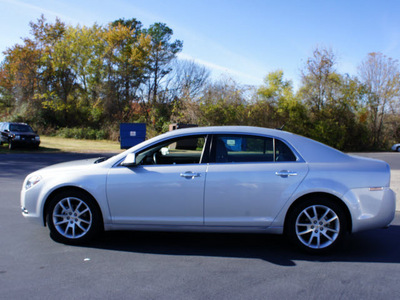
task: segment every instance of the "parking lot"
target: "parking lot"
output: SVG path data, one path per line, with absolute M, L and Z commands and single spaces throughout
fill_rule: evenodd
M 282 236 L 251 234 L 215 234 L 128 232 L 109 232 L 87 246 L 68 246 L 51 241 L 47 228 L 28 223 L 20 213 L 19 195 L 24 177 L 33 170 L 58 162 L 99 156 L 95 154 L 83 154 L 38 153 L 34 154 L 0 154 L 0 299 L 75 299 L 79 298 L 94 299 L 295 299 L 400 299 L 400 289 L 398 279 L 400 275 L 400 215 L 398 211 L 391 228 L 369 231 L 353 235 L 339 252 L 323 256 L 311 256 L 296 251 Z M 395 173 L 400 169 L 400 152 L 368 155 L 388 161 Z

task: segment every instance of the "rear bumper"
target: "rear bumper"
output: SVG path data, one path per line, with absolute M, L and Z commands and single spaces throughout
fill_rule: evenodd
M 356 232 L 371 229 L 388 227 L 395 217 L 396 205 L 396 194 L 389 188 L 387 187 L 380 190 L 371 190 L 367 188 L 354 189 L 345 194 L 345 198 L 348 199 L 351 204 L 350 208 L 352 211 L 352 232 Z

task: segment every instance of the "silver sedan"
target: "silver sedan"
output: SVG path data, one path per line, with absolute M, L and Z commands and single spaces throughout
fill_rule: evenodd
M 283 131 L 262 128 L 232 126 L 179 129 L 148 140 L 120 154 L 108 159 L 94 159 L 58 164 L 37 171 L 27 176 L 23 184 L 21 195 L 22 214 L 28 219 L 47 225 L 54 240 L 68 244 L 76 244 L 87 242 L 103 230 L 162 230 L 185 231 L 284 233 L 297 246 L 310 252 L 319 253 L 333 248 L 340 244 L 348 233 L 389 226 L 395 215 L 395 194 L 390 188 L 390 168 L 386 162 L 348 155 L 315 141 Z
M 391 149 L 392 149 L 392 151 L 400 152 L 400 144 L 394 144 Z

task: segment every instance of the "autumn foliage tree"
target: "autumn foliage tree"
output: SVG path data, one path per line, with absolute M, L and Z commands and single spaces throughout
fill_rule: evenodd
M 182 47 L 182 41 L 171 41 L 173 31 L 163 23 L 156 23 L 145 30 L 137 19 L 115 21 L 106 26 L 93 25 L 92 27 L 68 26 L 58 19 L 51 25 L 43 16 L 34 23 L 30 23 L 32 37 L 24 39 L 22 45 L 15 45 L 4 52 L 5 58 L 1 65 L 0 73 L 1 79 L 0 86 L 2 106 L 8 107 L 13 119 L 27 121 L 48 128 L 90 126 L 97 128 L 107 124 L 140 119 L 148 121 L 149 116 L 142 117 L 142 113 L 150 111 L 147 103 L 160 102 L 163 86 L 161 81 L 170 71 L 168 66 Z M 135 111 L 139 116 L 132 113 L 132 105 L 141 103 L 144 108 Z M 151 97 L 144 98 L 144 89 Z
M 397 61 L 387 57 L 381 53 L 369 53 L 368 55 L 360 65 L 359 70 L 360 77 L 364 84 L 365 88 L 364 102 L 368 115 L 368 123 L 371 129 L 373 146 L 378 147 L 385 142 L 385 128 L 387 117 L 395 113 L 398 113 L 398 107 L 400 96 L 400 72 L 399 65 Z
M 22 43 L 11 46 L 3 52 L 4 58 L 0 65 L 0 121 L 8 120 L 29 122 L 43 133 L 66 132 L 70 129 L 80 133 L 95 132 L 78 137 L 117 138 L 119 122 L 146 122 L 149 137 L 167 130 L 171 122 L 195 123 L 201 126 L 220 125 L 248 125 L 283 129 L 315 139 L 342 150 L 357 150 L 386 149 L 391 142 L 400 142 L 400 71 L 398 62 L 380 53 L 370 53 L 360 65 L 358 77 L 340 73 L 337 69 L 337 57 L 332 49 L 317 46 L 303 65 L 299 89 L 295 92 L 291 80 L 286 79 L 282 70 L 270 71 L 260 87 L 245 86 L 226 76 L 219 79 L 211 79 L 211 73 L 205 66 L 176 58 L 183 48 L 183 41 L 173 39 L 173 30 L 163 23 L 155 23 L 146 28 L 136 19 L 119 19 L 104 26 L 95 24 L 89 27 L 67 25 L 59 19 L 50 24 L 43 16 L 30 24 L 30 36 L 22 39 Z

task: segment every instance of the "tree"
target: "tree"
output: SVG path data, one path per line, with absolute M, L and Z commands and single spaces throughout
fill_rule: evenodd
M 10 113 L 15 103 L 12 92 L 12 80 L 10 80 L 9 73 L 6 67 L 5 62 L 2 62 L 0 66 L 0 118 L 4 118 L 7 117 Z
M 359 65 L 359 74 L 362 81 L 366 88 L 367 92 L 365 96 L 365 104 L 367 108 L 369 116 L 369 120 L 373 136 L 373 143 L 375 147 L 381 146 L 384 142 L 383 137 L 385 121 L 389 113 L 397 111 L 399 102 L 400 90 L 400 74 L 398 61 L 391 58 L 389 58 L 381 53 L 369 53 L 366 59 Z
M 332 50 L 323 48 L 316 48 L 313 52 L 313 57 L 308 58 L 305 69 L 302 73 L 302 87 L 300 91 L 302 99 L 310 106 L 313 111 L 318 111 L 322 109 L 327 102 L 334 101 L 334 94 L 338 81 L 338 75 L 335 70 L 336 58 Z
M 55 24 L 47 24 L 43 14 L 37 23 L 30 22 L 32 38 L 24 38 L 22 46 L 18 44 L 8 49 L 4 52 L 5 58 L 2 64 L 2 69 L 1 74 L 7 76 L 1 81 L 2 93 L 6 95 L 13 108 L 14 120 L 21 120 L 31 121 L 34 115 L 36 122 L 45 122 L 43 118 L 42 101 L 42 96 L 54 80 L 54 73 L 50 62 L 52 57 L 52 47 L 57 40 L 62 37 L 65 30 L 65 25 L 57 18 Z
M 141 24 L 133 19 L 129 21 L 117 21 L 111 24 L 106 31 L 104 37 L 106 45 L 104 59 L 106 76 L 104 82 L 104 93 L 106 97 L 104 100 L 104 107 L 108 120 L 116 115 L 122 117 L 133 101 L 138 101 L 137 92 L 141 84 L 145 83 L 148 66 L 150 47 L 150 36 L 140 31 Z M 125 26 L 126 23 L 129 27 Z
M 293 91 L 292 82 L 284 79 L 284 74 L 282 70 L 277 70 L 277 71 L 269 73 L 264 80 L 264 84 L 258 90 L 258 94 L 264 99 L 276 104 L 284 98 L 293 98 Z
M 151 37 L 150 52 L 148 64 L 147 99 L 148 102 L 154 104 L 163 100 L 160 98 L 158 93 L 160 88 L 160 84 L 162 80 L 171 70 L 170 63 L 175 59 L 177 54 L 182 50 L 183 42 L 179 40 L 171 41 L 173 31 L 165 23 L 155 23 L 143 32 Z
M 174 101 L 177 99 L 189 99 L 196 100 L 203 93 L 206 86 L 209 80 L 210 72 L 207 68 L 192 61 L 177 59 L 171 66 L 171 71 L 168 75 L 166 79 L 165 88 L 167 91 L 167 95 L 168 99 L 165 101 Z
M 353 150 L 361 145 L 367 149 L 369 146 L 366 137 L 368 133 L 365 124 L 362 102 L 364 90 L 363 85 L 355 78 L 337 73 L 335 69 L 336 62 L 336 58 L 331 49 L 321 49 L 317 48 L 313 53 L 312 57 L 308 59 L 305 69 L 302 73 L 302 85 L 297 95 L 308 107 L 308 116 L 309 124 L 306 133 L 307 136 L 342 150 Z
M 171 117 L 171 121 L 173 122 L 198 124 L 200 116 L 199 105 L 199 101 L 208 85 L 210 71 L 205 67 L 197 64 L 193 61 L 183 60 L 177 60 L 173 65 L 173 70 L 167 77 L 165 87 L 166 96 L 171 100 L 166 100 L 173 103 L 173 108 Z
M 275 128 L 279 128 L 283 127 L 287 130 L 295 133 L 304 134 L 308 119 L 307 111 L 304 105 L 295 96 L 293 92 L 292 82 L 284 79 L 284 74 L 282 70 L 271 72 L 265 77 L 263 85 L 257 90 L 258 100 L 249 107 L 249 123 L 260 126 Z
M 245 125 L 245 108 L 246 106 L 245 89 L 233 80 L 228 78 L 229 79 L 223 79 L 217 82 L 209 84 L 200 100 L 200 109 L 201 117 L 199 121 L 200 125 L 212 126 L 217 125 Z
M 2 64 L 1 69 L 3 77 L 1 81 L 1 87 L 11 95 L 13 95 L 14 101 L 14 106 L 24 105 L 32 99 L 38 87 L 38 80 L 37 76 L 38 62 L 40 54 L 36 46 L 35 42 L 29 39 L 25 39 L 23 45 L 16 45 L 6 50 L 4 53 L 6 57 Z

